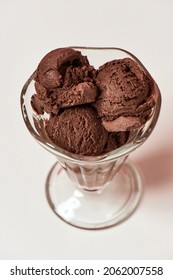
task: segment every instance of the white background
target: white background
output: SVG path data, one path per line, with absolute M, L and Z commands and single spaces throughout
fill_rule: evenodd
M 1 126 L 0 143 L 0 259 L 162 259 L 173 259 L 173 30 L 173 0 L 129 0 L 123 1 L 109 0 L 88 0 L 84 1 L 72 0 L 32 0 L 28 1 L 16 0 L 0 0 L 0 102 L 1 106 L 0 113 Z M 70 45 L 105 46 L 114 46 L 127 49 L 138 57 L 156 80 L 162 93 L 162 109 L 158 123 L 153 133 L 146 143 L 130 157 L 140 167 L 145 177 L 144 195 L 139 207 L 132 217 L 120 225 L 109 229 L 97 231 L 85 231 L 70 226 L 59 220 L 49 207 L 45 195 L 45 180 L 55 158 L 38 145 L 31 136 L 24 125 L 20 110 L 20 92 L 24 83 L 36 67 L 40 59 L 50 50 Z

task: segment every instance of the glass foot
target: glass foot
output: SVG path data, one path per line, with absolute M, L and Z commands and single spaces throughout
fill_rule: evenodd
M 81 189 L 74 184 L 68 177 L 66 173 L 57 162 L 52 168 L 48 176 L 46 184 L 46 194 L 49 204 L 56 215 L 69 224 L 84 229 L 97 229 L 106 228 L 121 223 L 131 215 L 136 208 L 140 200 L 142 192 L 142 181 L 139 173 L 135 167 L 129 163 L 125 163 L 107 187 L 103 190 L 89 191 Z

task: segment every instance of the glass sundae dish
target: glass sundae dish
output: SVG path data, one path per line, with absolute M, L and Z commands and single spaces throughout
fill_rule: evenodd
M 77 227 L 87 229 L 98 229 L 113 226 L 127 219 L 134 211 L 139 203 L 142 192 L 142 182 L 141 177 L 136 167 L 126 160 L 133 151 L 142 145 L 152 132 L 158 119 L 161 105 L 161 96 L 158 86 L 143 65 L 134 55 L 122 49 L 116 48 L 70 47 L 55 50 L 49 53 L 43 58 L 38 67 L 25 84 L 21 93 L 21 108 L 25 124 L 32 135 L 39 144 L 56 157 L 57 161 L 50 171 L 46 183 L 46 193 L 49 204 L 56 215 L 66 222 Z

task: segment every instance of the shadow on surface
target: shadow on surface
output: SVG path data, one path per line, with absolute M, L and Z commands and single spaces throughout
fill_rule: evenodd
M 153 153 L 149 154 L 148 154 L 140 159 L 136 162 L 139 167 L 141 170 L 144 177 L 145 182 L 148 187 L 153 187 L 157 188 L 164 187 L 167 185 L 172 183 L 172 188 L 173 186 L 173 144 L 160 149 L 157 148 L 157 150 L 153 150 Z

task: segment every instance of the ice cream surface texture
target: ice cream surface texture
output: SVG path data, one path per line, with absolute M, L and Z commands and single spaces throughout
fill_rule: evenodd
M 116 59 L 105 63 L 97 69 L 90 65 L 88 58 L 79 51 L 69 48 L 62 48 L 51 51 L 40 62 L 37 68 L 35 78 L 35 92 L 31 99 L 31 103 L 34 110 L 39 114 L 47 113 L 49 117 L 46 121 L 46 130 L 49 138 L 56 146 L 76 154 L 88 156 L 97 156 L 111 151 L 127 143 L 130 132 L 142 127 L 150 117 L 155 103 L 152 95 L 153 81 L 149 74 L 145 72 L 137 62 L 130 58 Z
M 151 81 L 148 77 L 131 58 L 121 59 L 112 61 L 105 64 L 99 68 L 96 79 L 96 84 L 100 92 L 100 93 L 95 103 L 99 116 L 102 117 L 103 124 L 108 131 L 121 131 L 134 129 L 139 127 L 146 122 L 151 113 L 152 108 L 154 105 L 154 101 L 151 95 L 151 88 L 152 86 Z
M 52 51 L 45 56 L 38 65 L 37 72 L 35 88 L 36 88 L 36 94 L 32 98 L 32 102 L 33 108 L 37 110 L 40 114 L 44 112 L 57 114 L 61 108 L 65 108 L 77 105 L 89 103 L 94 102 L 96 98 L 97 92 L 97 88 L 95 85 L 95 78 L 96 70 L 89 64 L 88 59 L 79 52 L 74 50 L 70 48 L 60 48 Z
M 102 152 L 107 141 L 108 136 L 108 132 L 106 130 L 102 125 L 101 120 L 97 117 L 97 113 L 94 108 L 83 105 L 84 106 L 77 106 L 64 110 L 60 115 L 56 115 L 52 117 L 48 123 L 47 128 L 47 132 L 49 136 L 53 141 L 56 145 L 62 147 L 67 150 L 74 153 L 86 155 L 99 155 L 101 150 Z

